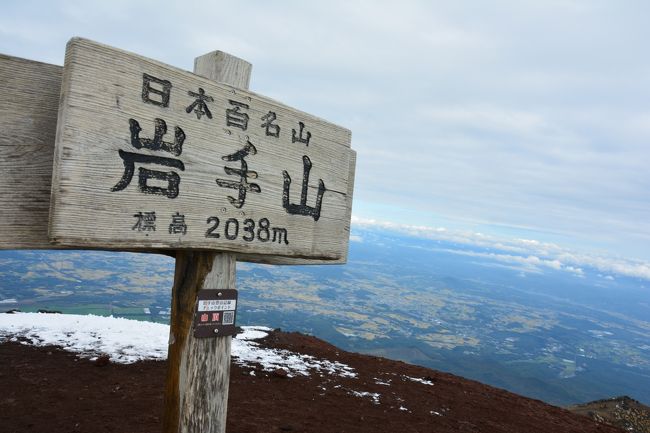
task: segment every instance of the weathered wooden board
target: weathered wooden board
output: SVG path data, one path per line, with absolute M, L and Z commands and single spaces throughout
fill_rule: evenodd
M 64 246 L 121 249 L 195 249 L 230 251 L 239 253 L 341 261 L 347 252 L 354 154 L 350 147 L 350 131 L 254 93 L 226 85 L 132 54 L 83 39 L 72 39 L 67 48 L 57 129 L 49 233 L 52 241 Z
M 192 316 L 196 306 L 198 295 L 202 289 L 235 289 L 236 275 L 236 259 L 233 253 L 196 252 L 188 249 L 176 252 L 176 259 L 168 356 L 168 370 L 165 391 L 163 422 L 163 433 L 208 432 L 225 433 L 229 382 L 231 336 L 196 339 L 192 330 Z M 194 72 L 212 80 L 247 89 L 252 67 L 248 62 L 228 54 L 218 51 L 196 58 Z
M 348 194 L 347 198 L 350 204 L 347 215 L 344 220 L 345 224 L 345 230 L 348 235 L 348 237 L 345 241 L 345 246 L 340 257 L 336 260 L 322 260 L 280 256 L 273 256 L 250 254 L 237 254 L 237 260 L 258 263 L 279 265 L 334 264 L 342 264 L 347 263 L 350 225 L 351 218 L 353 193 L 354 185 L 356 161 L 356 153 L 353 149 L 350 156 L 349 165 L 350 174 L 348 180 Z
M 0 204 L 0 249 L 53 248 L 48 241 L 48 223 L 54 144 L 62 71 L 61 67 L 8 56 L 0 55 Z

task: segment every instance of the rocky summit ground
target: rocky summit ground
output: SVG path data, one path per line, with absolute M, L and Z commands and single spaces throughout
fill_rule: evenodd
M 615 397 L 615 398 L 600 400 L 592 402 L 568 407 L 568 409 L 575 413 L 587 416 L 596 421 L 619 427 L 628 432 L 637 433 L 650 433 L 650 408 L 631 398 L 626 396 Z
M 296 353 L 331 361 L 305 375 L 290 369 L 272 369 L 263 365 L 236 363 L 232 365 L 227 429 L 228 433 L 277 432 L 349 432 L 353 433 L 444 432 L 578 433 L 585 432 L 614 433 L 623 431 L 566 410 L 455 376 L 391 360 L 345 352 L 318 339 L 300 334 L 275 331 L 257 342 L 260 346 L 278 349 L 274 353 L 287 358 Z M 166 365 L 165 361 L 147 361 L 125 364 L 86 359 L 54 347 L 36 347 L 6 340 L 0 347 L 0 432 L 96 433 L 109 432 L 130 433 L 161 432 L 162 395 Z

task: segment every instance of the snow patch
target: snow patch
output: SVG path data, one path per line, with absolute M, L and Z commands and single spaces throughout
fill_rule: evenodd
M 270 328 L 254 327 L 245 327 L 244 332 L 240 334 L 232 341 L 232 354 L 234 362 L 242 366 L 259 365 L 265 371 L 273 371 L 279 369 L 287 371 L 289 377 L 296 375 L 309 376 L 311 371 L 352 378 L 357 376 L 353 369 L 345 364 L 326 360 L 321 360 L 309 355 L 301 354 L 282 349 L 273 349 L 263 348 L 254 340 L 262 338 L 268 335 L 266 331 L 270 331 Z
M 403 375 L 402 377 L 411 381 L 421 383 L 427 385 L 432 386 L 435 384 L 430 380 Z
M 35 313 L 17 313 L 15 314 L 0 314 L 0 343 L 9 340 L 40 346 L 54 345 L 91 359 L 103 354 L 109 355 L 114 363 L 131 363 L 143 360 L 164 360 L 167 356 L 169 333 L 169 325 L 118 318 L 88 315 L 49 314 Z M 288 372 L 288 376 L 300 375 L 307 376 L 313 371 L 352 378 L 357 376 L 355 370 L 344 363 L 321 360 L 314 357 L 285 350 L 264 348 L 254 341 L 266 337 L 271 328 L 258 326 L 242 327 L 243 331 L 232 340 L 231 353 L 234 362 L 244 367 L 259 366 L 265 371 L 272 371 L 282 369 Z
M 66 350 L 91 358 L 107 353 L 113 362 L 130 363 L 146 359 L 166 360 L 169 335 L 169 326 L 150 322 L 140 322 L 128 319 L 87 315 L 46 314 L 42 313 L 17 313 L 15 314 L 0 314 L 0 341 L 19 341 L 38 346 L 56 345 Z
M 349 390 L 349 394 L 350 394 L 357 397 L 369 397 L 372 399 L 373 403 L 379 405 L 380 403 L 380 394 L 378 393 L 364 392 L 352 390 Z
M 236 338 L 239 340 L 256 340 L 264 338 L 268 336 L 268 332 L 272 331 L 272 329 L 267 327 L 259 326 L 247 326 L 242 328 L 243 332 L 239 333 Z
M 390 380 L 386 381 L 382 381 L 381 379 L 374 377 L 376 378 L 373 378 L 375 382 L 375 384 L 387 386 L 390 386 Z

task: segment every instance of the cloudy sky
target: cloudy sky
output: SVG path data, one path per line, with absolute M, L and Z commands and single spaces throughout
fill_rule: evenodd
M 351 129 L 358 157 L 354 212 L 356 218 L 479 232 L 494 236 L 554 242 L 575 249 L 650 260 L 650 59 L 648 52 L 650 3 L 641 0 L 437 1 L 178 1 L 3 1 L 0 17 L 0 53 L 62 65 L 66 40 L 79 35 L 191 71 L 194 57 L 219 48 L 253 63 L 252 90 Z

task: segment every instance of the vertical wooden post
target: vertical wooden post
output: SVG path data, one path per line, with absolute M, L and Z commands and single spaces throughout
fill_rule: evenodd
M 170 338 L 168 352 L 168 368 L 165 393 L 165 412 L 163 418 L 163 433 L 225 433 L 230 366 L 231 337 L 197 338 L 193 336 L 193 318 L 198 290 L 203 289 L 235 289 L 236 259 L 235 254 L 227 253 L 177 251 L 174 282 L 172 294 Z M 244 90 L 248 88 L 252 65 L 243 60 L 219 51 L 215 51 L 195 59 L 194 73 Z

